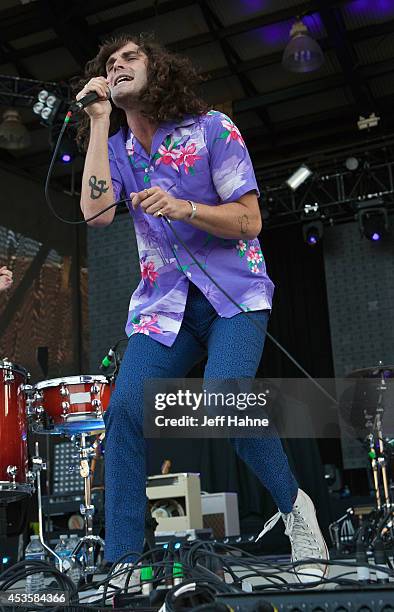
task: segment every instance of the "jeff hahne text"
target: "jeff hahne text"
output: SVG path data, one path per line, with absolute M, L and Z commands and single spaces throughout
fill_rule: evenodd
M 163 414 L 156 415 L 154 420 L 157 427 L 269 427 L 269 419 L 264 415 L 255 418 L 245 415 L 238 415 L 233 413 L 234 409 L 242 411 L 252 408 L 263 408 L 267 403 L 266 393 L 228 393 L 203 391 L 198 393 L 180 389 L 176 392 L 170 393 L 155 393 L 154 398 L 154 406 L 156 411 L 163 411 L 169 408 L 184 408 L 191 409 L 194 415 L 185 414 L 175 417 L 168 417 Z M 229 410 L 230 414 L 215 414 L 220 408 Z M 197 414 L 203 410 L 206 414 Z

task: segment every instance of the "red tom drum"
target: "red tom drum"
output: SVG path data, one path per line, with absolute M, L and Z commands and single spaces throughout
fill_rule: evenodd
M 34 411 L 41 425 L 41 432 L 46 433 L 63 434 L 70 435 L 87 432 L 95 433 L 104 430 L 103 414 L 108 406 L 111 393 L 111 385 L 103 375 L 81 375 L 43 381 L 35 384 L 34 403 Z

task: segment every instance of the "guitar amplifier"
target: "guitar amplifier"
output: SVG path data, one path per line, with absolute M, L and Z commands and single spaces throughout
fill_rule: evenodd
M 201 500 L 203 520 L 203 524 L 204 528 L 212 528 L 214 537 L 220 539 L 229 536 L 238 536 L 240 532 L 237 493 L 223 492 L 222 493 L 204 494 L 201 496 Z
M 158 521 L 158 526 L 156 530 L 156 534 L 163 532 L 179 532 L 192 529 L 202 529 L 201 498 L 200 479 L 199 474 L 187 473 L 171 473 L 162 475 L 150 476 L 147 480 L 146 492 L 149 502 L 151 515 Z

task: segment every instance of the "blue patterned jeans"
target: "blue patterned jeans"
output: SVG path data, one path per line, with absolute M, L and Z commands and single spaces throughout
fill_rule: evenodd
M 184 378 L 194 365 L 207 355 L 207 362 L 204 375 L 206 379 L 235 378 L 255 378 L 262 354 L 265 336 L 241 313 L 230 318 L 221 318 L 206 298 L 194 285 L 190 285 L 184 317 L 180 331 L 174 344 L 169 348 L 143 334 L 134 334 L 129 340 L 109 406 L 104 417 L 106 428 L 105 463 L 105 489 L 106 537 L 105 558 L 112 562 L 129 551 L 140 553 L 143 546 L 146 500 L 145 485 L 146 481 L 145 442 L 143 435 L 143 381 L 148 378 Z M 298 487 L 289 465 L 279 438 L 238 438 L 230 440 L 234 449 L 267 488 L 281 511 L 287 513 L 291 511 Z M 270 316 L 268 311 L 258 311 L 251 314 L 265 330 Z M 133 561 L 136 556 L 131 554 L 126 560 Z

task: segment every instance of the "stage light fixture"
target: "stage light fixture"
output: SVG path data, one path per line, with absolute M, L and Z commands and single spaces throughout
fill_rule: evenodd
M 361 235 L 373 242 L 378 242 L 388 233 L 389 227 L 388 214 L 385 208 L 379 207 L 381 208 L 367 208 L 363 209 L 358 212 L 358 221 Z
M 26 127 L 23 125 L 21 117 L 18 111 L 14 109 L 9 109 L 3 113 L 3 120 L 0 126 L 0 147 L 7 150 L 22 150 L 28 148 L 31 142 L 30 135 Z
M 303 233 L 303 237 L 306 244 L 313 247 L 322 239 L 323 235 L 323 224 L 319 219 L 306 223 L 305 223 L 302 228 Z
M 359 130 L 370 129 L 378 126 L 380 120 L 380 116 L 376 115 L 375 113 L 371 113 L 368 117 L 360 116 L 358 122 L 357 121 L 358 128 Z
M 292 72 L 301 73 L 316 71 L 320 68 L 324 61 L 324 55 L 320 46 L 309 34 L 307 26 L 298 18 L 293 25 L 290 32 L 290 40 L 285 48 L 282 60 L 282 64 L 284 68 Z
M 353 171 L 357 170 L 357 169 L 359 166 L 359 161 L 357 158 L 353 157 L 348 157 L 345 161 L 345 165 L 348 170 Z
M 33 106 L 33 112 L 39 116 L 44 124 L 48 126 L 52 124 L 56 117 L 58 111 L 62 102 L 62 100 L 52 93 L 44 89 L 39 92 L 37 96 L 37 100 Z
M 286 184 L 294 191 L 303 183 L 313 174 L 312 170 L 303 164 L 286 180 Z

